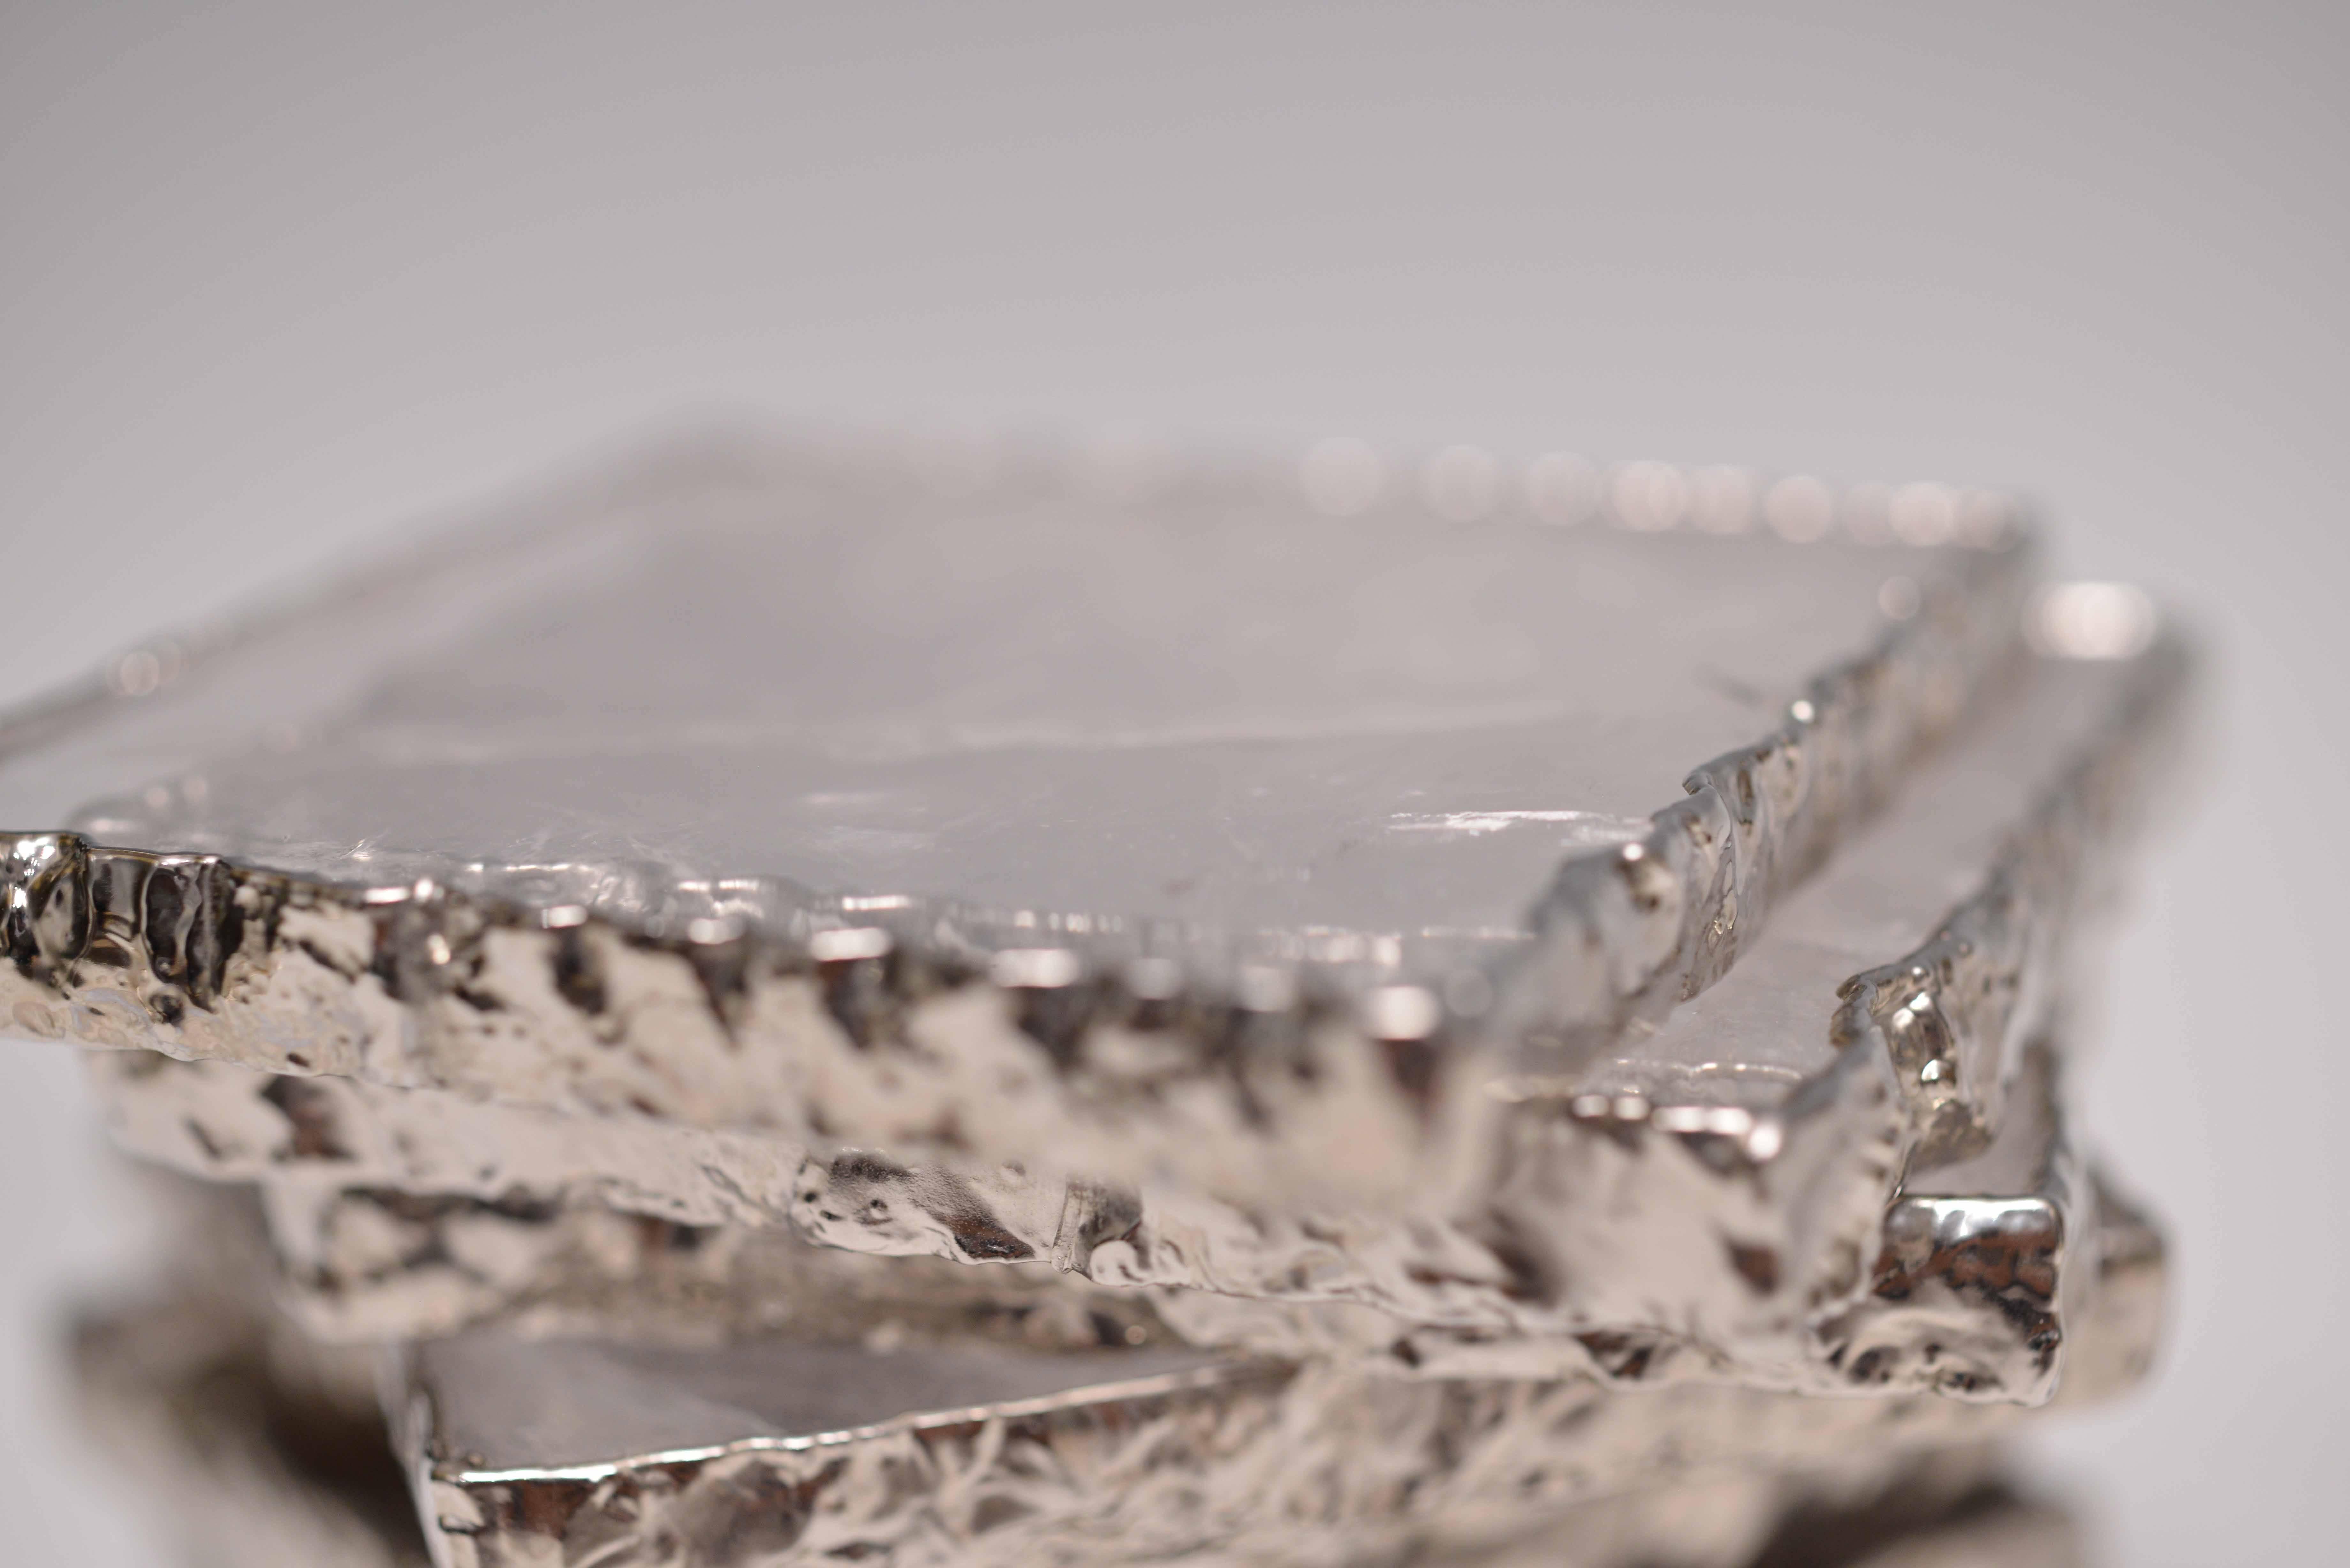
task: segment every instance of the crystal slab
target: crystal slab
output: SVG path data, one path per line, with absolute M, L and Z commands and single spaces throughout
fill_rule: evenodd
M 94 1433 L 144 1506 L 169 1525 L 177 1560 L 195 1568 L 423 1568 L 430 1560 L 388 1437 L 369 1398 L 362 1407 L 267 1352 L 260 1327 L 211 1300 L 181 1296 L 83 1317 L 77 1327 L 76 1386 Z M 1414 1568 L 1731 1568 L 1783 1558 L 1792 1544 L 1826 1538 L 1868 1552 L 1865 1563 L 1891 1565 L 1893 1551 L 1934 1551 L 1933 1563 L 2073 1564 L 2077 1554 L 2044 1555 L 2073 1543 L 2074 1527 L 2061 1511 L 2019 1502 L 2001 1487 L 1981 1485 L 1986 1465 L 1977 1449 L 1928 1452 L 1888 1486 L 1871 1477 L 1849 1483 L 1832 1473 L 1734 1469 L 1694 1484 L 1646 1488 L 1563 1509 L 1545 1524 L 1498 1544 L 1409 1556 Z M 504 1544 L 456 1542 L 450 1560 L 494 1561 Z M 723 1526 L 704 1513 L 688 1525 L 706 1536 L 723 1534 Z
M 703 1531 L 757 1531 L 757 1561 L 777 1564 L 868 1557 L 972 1563 L 1158 1560 L 1206 1550 L 1247 1562 L 1357 1563 L 1503 1542 L 1568 1508 L 1652 1489 L 1763 1476 L 1848 1497 L 1902 1484 L 1921 1459 L 1957 1459 L 1979 1480 L 1985 1441 L 2025 1418 L 2019 1409 L 1916 1396 L 1825 1400 L 1706 1385 L 1615 1393 L 1587 1382 L 1367 1379 L 1338 1366 L 1239 1362 L 1156 1371 L 1147 1358 L 864 1349 L 785 1343 L 696 1352 L 477 1334 L 416 1346 L 388 1397 L 423 1494 L 421 1510 L 451 1561 L 485 1565 L 555 1561 L 557 1550 L 625 1552 L 660 1533 L 690 1543 Z M 952 1403 L 909 1404 L 908 1387 L 951 1390 Z
M 1594 1345 L 1607 1375 L 1645 1376 L 1676 1360 L 1780 1386 L 1888 1376 L 2033 1402 L 2054 1376 L 2054 1297 L 2020 1317 L 2013 1302 L 1985 1298 L 1911 1345 L 1854 1348 L 1854 1334 L 1881 1317 L 1854 1259 L 1876 1256 L 1881 1214 L 1920 1172 L 1993 1148 L 2009 1084 L 2057 1012 L 2068 945 L 2108 890 L 2111 854 L 2136 815 L 2181 685 L 2178 648 L 2162 641 L 2127 659 L 2039 659 L 1806 888 L 1733 972 L 1629 1050 L 1568 1079 L 1506 1078 L 1493 1085 L 1490 1161 L 1465 1194 L 1407 1218 L 1231 1207 L 1162 1181 L 1128 1189 L 1014 1169 L 958 1171 L 639 1118 L 588 1118 L 348 1080 L 300 1079 L 127 1054 L 93 1064 L 126 1147 L 203 1175 L 270 1180 L 293 1256 L 334 1255 L 328 1238 L 354 1219 L 345 1187 L 528 1201 L 549 1212 L 578 1199 L 686 1226 L 771 1225 L 846 1250 L 993 1262 L 1045 1262 L 1104 1285 L 1208 1289 L 1217 1302 L 1165 1301 L 1160 1312 L 1191 1336 L 1293 1334 L 1291 1315 L 1251 1315 L 1221 1298 L 1341 1304 L 1356 1342 L 1424 1366 L 1482 1366 L 1521 1376 L 1590 1370 Z M 2006 1157 L 2040 1174 L 1970 1196 L 2043 1213 L 2052 1273 L 2069 1203 L 2043 1064 Z M 566 1263 L 511 1267 L 518 1288 L 539 1293 Z M 450 1282 L 441 1303 L 501 1301 L 500 1291 Z M 1981 1351 L 1920 1362 L 1919 1347 L 1954 1343 Z M 544 1236 L 523 1249 L 568 1260 L 572 1249 Z
M 459 1342 L 420 1347 L 405 1387 L 403 1449 L 423 1477 L 421 1511 L 451 1561 L 489 1565 L 543 1562 L 588 1545 L 618 1553 L 662 1532 L 688 1542 L 756 1535 L 756 1561 L 776 1565 L 871 1558 L 983 1564 L 1163 1560 L 1208 1550 L 1242 1561 L 1342 1564 L 1503 1542 L 1579 1502 L 1749 1469 L 1834 1492 L 1865 1492 L 1909 1480 L 1921 1461 L 1955 1448 L 1970 1480 L 1989 1468 L 1977 1445 L 1999 1422 L 1981 1409 L 1941 1404 L 1786 1400 L 1708 1389 L 1615 1397 L 1575 1385 L 1354 1384 L 1309 1371 L 1069 1384 L 1035 1397 L 904 1410 L 885 1400 L 859 1425 L 834 1428 L 807 1390 L 869 1378 L 872 1357 L 798 1348 L 693 1355 L 698 1372 L 648 1353 L 557 1342 Z M 664 1437 L 674 1411 L 701 1439 L 650 1448 L 565 1441 L 577 1392 Z
M 408 1352 L 382 1386 L 404 1458 L 390 1464 L 362 1366 L 259 1315 L 231 1189 L 164 1183 L 180 1283 L 150 1306 L 84 1318 L 77 1336 L 76 1377 L 97 1429 L 198 1563 L 409 1565 L 420 1560 L 412 1530 L 388 1511 L 385 1489 L 406 1468 L 442 1563 L 542 1563 L 642 1552 L 778 1567 L 846 1547 L 861 1561 L 1145 1562 L 1204 1543 L 1211 1562 L 1515 1568 L 1775 1562 L 1834 1540 L 1850 1552 L 1896 1551 L 2056 1553 L 2074 1540 L 2064 1518 L 1982 1489 L 1995 1461 L 1983 1442 L 2024 1413 L 1929 1399 L 1815 1400 L 1702 1386 L 1615 1395 L 1585 1383 L 1358 1383 L 1342 1369 L 1147 1354 L 1060 1355 L 817 1341 L 741 1346 L 716 1355 L 477 1334 Z M 2147 1274 L 2130 1263 L 2106 1270 L 2080 1335 L 2116 1378 L 2067 1381 L 2066 1403 L 2108 1397 L 2142 1370 Z M 775 1491 L 785 1472 L 813 1472 L 814 1485 Z M 1263 1463 L 1225 1463 L 1253 1448 Z
M 1144 498 L 1108 496 L 1045 464 L 952 497 L 869 453 L 754 450 L 687 455 L 597 483 L 246 626 L 133 650 L 95 690 L 11 722 L 0 807 L 37 832 L 9 839 L 5 1018 L 30 1033 L 500 1096 L 1134 1179 L 1173 1169 L 1212 1190 L 1413 1191 L 1459 1157 L 1480 1082 L 1523 1046 L 1576 1061 L 1725 971 L 1767 913 L 2013 659 L 2029 556 L 2004 512 L 1976 507 L 1930 545 L 1547 525 L 1525 515 L 1459 525 L 1403 504 L 1325 516 L 1279 475 L 1241 468 L 1178 472 Z

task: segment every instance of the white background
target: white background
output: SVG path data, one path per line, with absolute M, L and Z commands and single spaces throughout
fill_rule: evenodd
M 2350 1454 L 2350 1355 L 2342 1340 L 2345 1044 L 2324 978 L 2345 965 L 2345 340 L 2350 338 L 2350 47 L 2338 6 L 1870 6 L 1356 5 L 88 5 L 0 4 L 0 700 L 26 695 L 148 632 L 210 611 L 619 439 L 712 410 L 855 426 L 1153 431 L 1263 443 L 1350 432 L 1409 449 L 1449 441 L 2022 485 L 2050 504 L 2068 567 L 2140 578 L 2189 609 L 2210 644 L 2210 763 L 2193 807 L 2149 860 L 2089 1080 L 2093 1131 L 2123 1175 L 2169 1216 L 2179 1262 L 2173 1340 L 2152 1394 L 2047 1441 L 2090 1490 L 2108 1556 L 2126 1564 L 2309 1563 L 2333 1554 Z M 23 1563 L 147 1563 L 156 1539 L 60 1423 L 55 1332 L 62 1302 L 121 1272 L 131 1230 L 108 1200 L 87 1102 L 57 1048 L 0 1042 L 0 1528 Z

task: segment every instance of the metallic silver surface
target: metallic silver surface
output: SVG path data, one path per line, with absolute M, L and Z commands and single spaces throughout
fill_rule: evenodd
M 1176 1174 L 1213 1193 L 1412 1197 L 1458 1174 L 1484 1109 L 1476 1088 L 1523 1048 L 1568 1065 L 1720 977 L 1765 915 L 2013 659 L 2027 559 L 2003 511 L 1978 507 L 1929 547 L 1548 525 L 1531 516 L 1465 525 L 1397 508 L 1334 520 L 1262 473 L 1201 470 L 1124 501 L 1043 472 L 950 500 L 909 468 L 831 453 L 750 452 L 674 462 L 557 503 L 546 515 L 206 644 L 140 649 L 115 671 L 121 701 L 30 740 L 0 773 L 0 806 L 82 829 L 11 838 L 0 1017 L 34 1034 L 470 1092 L 1112 1179 Z

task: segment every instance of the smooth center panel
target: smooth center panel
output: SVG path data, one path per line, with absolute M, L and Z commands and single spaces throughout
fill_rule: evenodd
M 222 854 L 245 865 L 369 884 L 473 866 L 639 867 L 666 878 L 780 877 L 818 893 L 951 899 L 990 909 L 1160 919 L 1225 932 L 1330 928 L 1413 935 L 1510 935 L 1567 852 L 1634 838 L 1695 765 L 1767 733 L 1808 678 L 1871 644 L 1887 576 L 1943 569 L 1954 553 L 1548 527 L 1526 519 L 1462 526 L 1402 509 L 1329 519 L 1269 483 L 1202 483 L 1141 504 L 1039 483 L 954 501 L 889 468 L 741 452 L 665 467 L 452 545 L 262 628 L 138 704 L 0 775 L 0 805 L 26 824 L 78 805 L 74 823 L 99 843 Z

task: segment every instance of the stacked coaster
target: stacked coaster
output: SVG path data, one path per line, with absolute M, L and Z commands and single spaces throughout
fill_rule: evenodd
M 224 1560 L 461 1563 L 1706 1563 L 2072 1558 L 2063 1515 L 2004 1490 L 1997 1439 L 2040 1407 L 2110 1396 L 2143 1373 L 2160 1302 L 2161 1244 L 2071 1137 L 2061 1079 L 2095 928 L 2168 753 L 2187 660 L 2134 589 L 2037 581 L 2030 530 L 1998 495 L 1543 458 L 1514 493 L 1493 460 L 1455 449 L 1406 494 L 1367 451 L 1334 444 L 1291 471 L 1117 453 L 698 446 L 579 485 L 271 615 L 125 654 L 93 685 L 9 722 L 0 813 L 67 829 L 6 835 L 0 1012 L 16 1032 L 84 1044 L 115 1133 L 180 1219 L 157 1302 L 87 1322 L 80 1361 L 92 1414 Z M 404 1471 L 421 1542 L 383 1500 Z

